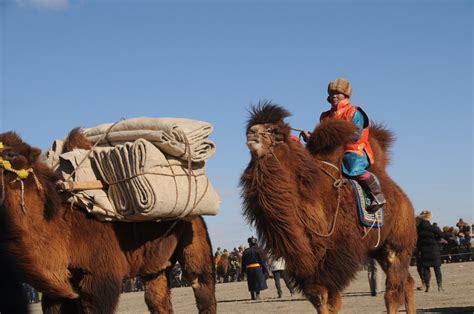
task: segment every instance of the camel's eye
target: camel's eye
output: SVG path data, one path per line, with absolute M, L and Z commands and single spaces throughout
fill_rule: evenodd
M 273 127 L 272 132 L 276 141 L 284 141 L 285 137 L 283 133 L 282 134 L 280 128 L 276 127 L 278 128 L 274 128 Z
M 11 161 L 15 159 L 18 155 L 18 153 L 14 151 L 8 151 L 4 153 L 4 155 L 6 158 L 6 159 Z

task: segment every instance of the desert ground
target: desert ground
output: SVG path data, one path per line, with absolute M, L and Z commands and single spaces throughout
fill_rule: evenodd
M 419 313 L 474 313 L 474 262 L 443 264 L 442 268 L 444 292 L 438 292 L 435 279 L 433 273 L 431 278 L 432 291 L 426 293 L 422 291 L 415 291 L 416 304 Z M 282 285 L 284 292 L 283 298 L 278 299 L 273 279 L 269 278 L 267 282 L 269 288 L 261 293 L 262 299 L 257 301 L 251 301 L 245 282 L 222 283 L 216 285 L 216 295 L 218 307 L 218 313 L 314 313 L 315 311 L 311 304 L 302 296 L 297 294 L 291 297 L 282 280 Z M 343 307 L 341 313 L 385 313 L 383 293 L 385 279 L 383 275 L 377 277 L 380 293 L 374 297 L 370 296 L 370 291 L 366 271 L 360 271 L 357 277 L 343 293 Z M 172 289 L 173 306 L 175 313 L 197 313 L 193 292 L 190 287 Z M 122 293 L 117 313 L 148 313 L 143 296 L 143 292 Z M 415 267 L 411 267 L 410 271 L 416 282 L 416 286 L 420 286 L 420 280 Z M 31 313 L 41 313 L 41 304 L 33 304 L 31 308 Z

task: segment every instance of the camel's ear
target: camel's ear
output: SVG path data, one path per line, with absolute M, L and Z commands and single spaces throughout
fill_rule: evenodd
M 29 157 L 29 161 L 32 163 L 38 160 L 39 157 L 41 153 L 41 149 L 34 147 L 32 147 L 30 151 Z

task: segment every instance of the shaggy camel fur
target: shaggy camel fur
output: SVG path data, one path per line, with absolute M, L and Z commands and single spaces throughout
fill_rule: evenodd
M 244 205 L 243 214 L 255 227 L 266 249 L 270 249 L 277 258 L 283 255 L 287 264 L 287 268 L 297 287 L 315 307 L 319 313 L 339 312 L 341 305 L 341 292 L 355 276 L 370 255 L 377 260 L 387 275 L 385 301 L 388 313 L 396 313 L 404 303 L 408 313 L 415 313 L 413 286 L 414 282 L 408 271 L 409 263 L 416 241 L 416 233 L 413 207 L 405 194 L 390 178 L 384 170 L 389 160 L 386 154 L 393 140 L 392 134 L 378 125 L 371 128 L 371 143 L 377 162 L 369 169 L 377 175 L 387 199 L 385 207 L 385 224 L 379 231 L 375 228 L 366 234 L 366 229 L 359 223 L 355 195 L 350 186 L 341 175 L 340 166 L 344 150 L 344 144 L 353 141 L 357 128 L 350 122 L 332 119 L 321 123 L 315 128 L 306 147 L 289 137 L 291 127 L 283 120 L 291 114 L 280 106 L 266 102 L 253 107 L 247 126 L 247 144 L 251 153 L 251 161 L 241 177 L 242 196 Z
M 0 167 L 2 204 L 0 209 L 8 216 L 13 235 L 7 244 L 8 251 L 17 259 L 28 283 L 43 293 L 42 306 L 44 313 L 114 313 L 118 303 L 123 280 L 138 275 L 142 277 L 145 285 L 145 301 L 151 313 L 172 313 L 169 284 L 167 275 L 177 260 L 181 264 L 185 278 L 192 284 L 199 313 L 216 313 L 215 284 L 211 244 L 203 217 L 177 221 L 128 223 L 118 222 L 100 222 L 84 211 L 63 203 L 61 195 L 54 189 L 57 178 L 53 171 L 39 160 L 40 150 L 27 144 L 14 132 L 0 134 L 3 147 L 0 151 L 0 162 L 8 160 L 13 169 L 31 169 L 30 175 L 24 180 L 17 179 L 17 174 Z M 70 133 L 67 147 L 89 148 L 91 144 L 76 130 Z

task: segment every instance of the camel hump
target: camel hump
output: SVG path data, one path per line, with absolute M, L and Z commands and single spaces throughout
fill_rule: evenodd
M 75 128 L 70 131 L 70 132 L 67 137 L 64 144 L 64 152 L 68 152 L 71 151 L 76 148 L 77 149 L 84 149 L 89 150 L 92 148 L 92 144 L 86 137 L 83 133 L 81 129 L 82 128 Z

